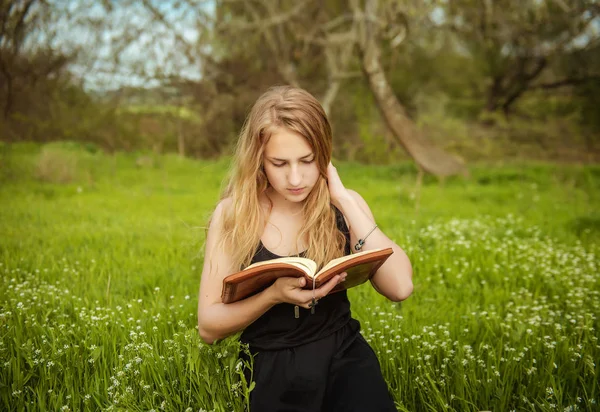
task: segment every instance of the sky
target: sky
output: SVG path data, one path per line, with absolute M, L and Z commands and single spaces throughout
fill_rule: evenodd
M 183 2 L 150 0 L 164 16 L 170 28 L 155 20 L 150 12 L 138 0 L 128 1 L 109 0 L 115 5 L 109 13 L 101 2 L 92 0 L 70 1 L 53 0 L 53 6 L 57 23 L 52 34 L 46 34 L 54 48 L 66 52 L 79 50 L 76 63 L 71 66 L 71 70 L 87 90 L 109 90 L 124 86 L 145 87 L 155 87 L 161 83 L 156 78 L 176 75 L 190 79 L 198 80 L 201 76 L 201 68 L 199 59 L 189 60 L 182 51 L 181 41 L 176 39 L 177 35 L 190 46 L 196 44 L 199 34 L 199 13 L 188 6 Z M 209 15 L 214 16 L 214 1 L 202 1 L 197 7 Z M 181 7 L 176 7 L 176 3 L 181 3 Z M 79 17 L 73 20 L 73 14 Z M 111 18 L 106 18 L 108 12 Z

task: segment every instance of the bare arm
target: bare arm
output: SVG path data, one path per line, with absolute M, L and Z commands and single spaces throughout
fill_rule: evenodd
M 280 278 L 273 285 L 261 292 L 238 302 L 227 304 L 222 303 L 221 298 L 222 285 L 224 277 L 237 271 L 228 255 L 217 247 L 220 236 L 220 230 L 223 208 L 227 207 L 228 199 L 219 203 L 215 211 L 207 234 L 204 264 L 200 283 L 198 313 L 198 330 L 201 338 L 207 343 L 212 344 L 215 340 L 224 338 L 242 330 L 278 303 L 287 302 L 307 308 L 313 296 L 312 291 L 301 289 L 305 282 L 304 278 Z M 329 293 L 329 291 L 339 283 L 341 277 L 337 276 L 319 288 L 316 293 L 316 298 L 321 298 Z
M 380 248 L 392 248 L 394 252 L 378 270 L 371 281 L 374 288 L 380 293 L 392 301 L 401 301 L 408 298 L 413 291 L 412 276 L 412 266 L 408 257 L 404 251 L 377 227 L 368 237 L 361 250 L 366 250 Z M 348 194 L 338 200 L 342 212 L 348 221 L 351 237 L 351 246 L 354 253 L 354 245 L 370 231 L 375 226 L 375 219 L 369 207 L 362 197 L 355 191 L 347 190 Z

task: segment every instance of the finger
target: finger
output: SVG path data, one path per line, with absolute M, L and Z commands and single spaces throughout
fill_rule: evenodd
M 338 284 L 341 277 L 340 275 L 336 275 L 331 279 L 317 289 L 317 292 L 315 292 L 315 296 L 319 299 L 324 297 L 325 296 Z
M 306 279 L 304 277 L 300 277 L 299 279 L 298 277 L 298 285 L 300 288 L 304 287 L 306 283 Z
M 317 301 L 322 298 L 328 294 L 331 289 L 323 289 L 324 285 L 319 288 L 314 290 L 294 290 L 292 300 L 298 303 L 294 303 L 305 308 L 310 308 L 314 297 Z M 335 286 L 336 282 L 332 282 L 333 286 Z
M 296 297 L 299 302 L 306 302 L 311 303 L 313 298 L 320 299 L 327 295 L 340 281 L 343 278 L 338 274 L 325 283 L 320 286 L 313 291 L 312 289 L 306 289 L 298 290 L 294 291 Z
M 315 290 L 313 294 L 313 290 L 298 290 L 294 291 L 294 300 L 301 303 L 298 304 L 302 306 L 306 306 L 312 302 L 312 300 L 313 296 L 318 299 L 319 297 L 320 299 L 320 293 L 319 295 L 320 288 Z

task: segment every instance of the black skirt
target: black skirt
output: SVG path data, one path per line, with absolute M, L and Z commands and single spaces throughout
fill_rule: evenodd
M 354 411 L 391 412 L 397 411 L 381 372 L 379 363 L 375 353 L 355 327 L 356 323 L 350 323 L 331 335 L 309 343 L 279 350 L 254 352 L 254 365 L 252 379 L 257 383 L 250 395 L 251 412 L 321 412 L 350 412 Z M 248 373 L 247 380 L 251 379 Z

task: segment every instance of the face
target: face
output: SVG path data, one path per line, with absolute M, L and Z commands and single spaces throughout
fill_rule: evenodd
M 315 154 L 306 139 L 300 135 L 283 128 L 276 128 L 272 134 L 265 148 L 263 159 L 265 173 L 271 186 L 270 191 L 279 201 L 297 203 L 304 201 L 317 182 L 320 174 L 315 159 Z

